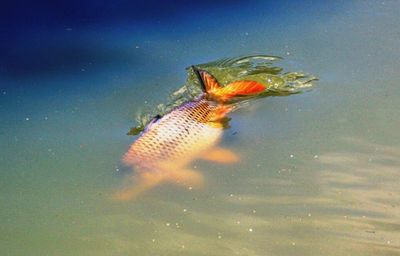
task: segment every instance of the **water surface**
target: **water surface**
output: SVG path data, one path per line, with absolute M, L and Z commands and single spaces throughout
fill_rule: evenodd
M 400 170 L 399 107 L 400 23 L 398 2 L 341 2 L 324 5 L 307 3 L 297 4 L 288 2 L 273 4 L 261 2 L 242 6 L 238 3 L 213 6 L 203 12 L 187 9 L 153 19 L 116 19 L 111 22 L 66 23 L 62 26 L 35 27 L 2 42 L 3 49 L 0 72 L 0 246 L 4 255 L 361 255 L 398 255 L 400 251 Z M 246 54 L 265 54 L 285 57 L 279 64 L 288 71 L 302 71 L 319 76 L 319 81 L 311 92 L 284 97 L 270 97 L 258 100 L 232 114 L 231 128 L 227 130 L 221 145 L 238 153 L 243 161 L 233 166 L 197 161 L 193 166 L 205 175 L 207 182 L 203 191 L 166 185 L 157 187 L 133 203 L 113 202 L 110 198 L 120 186 L 124 177 L 119 171 L 119 160 L 135 137 L 125 135 L 139 113 L 154 107 L 186 81 L 186 66 Z

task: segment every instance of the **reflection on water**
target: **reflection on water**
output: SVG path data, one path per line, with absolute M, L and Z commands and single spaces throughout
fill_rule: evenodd
M 129 243 L 130 239 L 121 236 L 113 241 L 119 249 L 123 244 L 125 253 L 131 252 L 170 255 L 183 252 L 192 255 L 291 255 L 295 254 L 308 255 L 343 255 L 352 250 L 351 255 L 394 255 L 398 252 L 400 237 L 398 221 L 400 217 L 399 205 L 400 181 L 399 165 L 400 148 L 381 145 L 354 138 L 343 138 L 342 143 L 351 146 L 352 150 L 347 151 L 329 152 L 314 156 L 311 160 L 297 165 L 296 170 L 280 169 L 274 173 L 259 173 L 260 177 L 247 177 L 221 184 L 220 188 L 209 188 L 208 194 L 179 190 L 190 196 L 179 196 L 175 199 L 162 196 L 158 199 L 147 197 L 146 202 L 139 202 L 133 214 L 115 217 L 121 227 L 134 227 L 138 230 L 148 230 L 144 234 L 140 233 L 141 248 Z M 236 183 L 247 187 L 246 191 L 238 193 L 228 193 L 235 190 L 230 183 Z M 145 216 L 140 213 L 141 207 L 146 207 L 151 214 Z M 223 171 L 225 176 L 229 176 L 229 170 Z M 160 207 L 164 212 L 156 212 Z
M 363 247 L 367 250 L 371 249 L 394 252 L 400 248 L 400 227 L 399 223 L 400 215 L 400 200 L 398 196 L 400 192 L 400 174 L 399 170 L 400 162 L 400 146 L 389 146 L 372 143 L 359 139 L 351 138 L 345 138 L 345 143 L 357 148 L 357 152 L 333 152 L 322 155 L 319 159 L 322 168 L 320 176 L 322 195 L 333 199 L 330 205 L 338 214 L 334 215 L 330 225 L 337 228 L 336 232 L 338 236 L 346 238 Z M 345 226 L 340 218 L 345 218 Z

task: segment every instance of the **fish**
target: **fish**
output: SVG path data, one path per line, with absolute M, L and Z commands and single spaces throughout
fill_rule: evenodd
M 145 128 L 129 148 L 122 158 L 122 163 L 135 170 L 135 175 L 128 181 L 129 185 L 114 195 L 114 199 L 121 201 L 133 200 L 148 190 L 160 184 L 168 182 L 191 188 L 201 188 L 204 183 L 204 178 L 200 171 L 191 169 L 190 164 L 197 159 L 201 159 L 224 164 L 230 164 L 239 162 L 239 156 L 232 151 L 218 146 L 223 134 L 224 129 L 229 126 L 229 113 L 234 110 L 235 106 L 232 101 L 258 95 L 266 90 L 266 86 L 256 81 L 246 80 L 233 81 L 223 87 L 212 74 L 192 66 L 202 88 L 203 93 L 196 98 L 182 104 L 163 116 L 156 116 Z

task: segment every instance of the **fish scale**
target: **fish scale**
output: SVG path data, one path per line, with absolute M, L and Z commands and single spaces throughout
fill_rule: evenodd
M 130 165 L 134 165 L 138 167 L 151 168 L 163 161 L 175 161 L 183 159 L 188 155 L 201 150 L 209 144 L 214 142 L 217 135 L 221 129 L 210 126 L 210 114 L 219 107 L 217 103 L 204 99 L 199 100 L 186 103 L 176 109 L 157 121 L 143 133 L 141 137 L 133 144 L 124 157 L 124 162 Z

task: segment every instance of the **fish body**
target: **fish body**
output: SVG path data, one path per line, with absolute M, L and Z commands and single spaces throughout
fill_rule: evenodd
M 215 113 L 225 108 L 224 106 L 208 100 L 203 97 L 199 99 L 185 103 L 159 119 L 152 122 L 143 133 L 130 148 L 123 158 L 123 160 L 126 164 L 135 166 L 142 170 L 153 171 L 162 169 L 162 166 L 168 166 L 172 162 L 176 166 L 183 167 L 194 159 L 204 153 L 211 147 L 218 142 L 222 134 L 222 130 L 219 124 L 219 120 L 215 120 Z
M 245 96 L 257 94 L 265 90 L 265 86 L 253 81 L 236 81 L 222 88 L 213 76 L 204 71 L 194 69 L 204 90 L 203 94 L 196 99 L 182 104 L 164 116 L 156 118 L 147 126 L 140 136 L 130 147 L 122 159 L 123 163 L 136 169 L 134 185 L 127 188 L 116 195 L 118 200 L 129 200 L 135 198 L 145 191 L 163 182 L 171 182 L 190 187 L 200 187 L 203 183 L 203 176 L 198 172 L 187 168 L 194 159 L 203 159 L 223 163 L 233 163 L 238 161 L 238 157 L 232 151 L 216 147 L 223 133 L 223 129 L 227 126 L 227 114 L 234 108 L 226 101 L 236 96 Z

